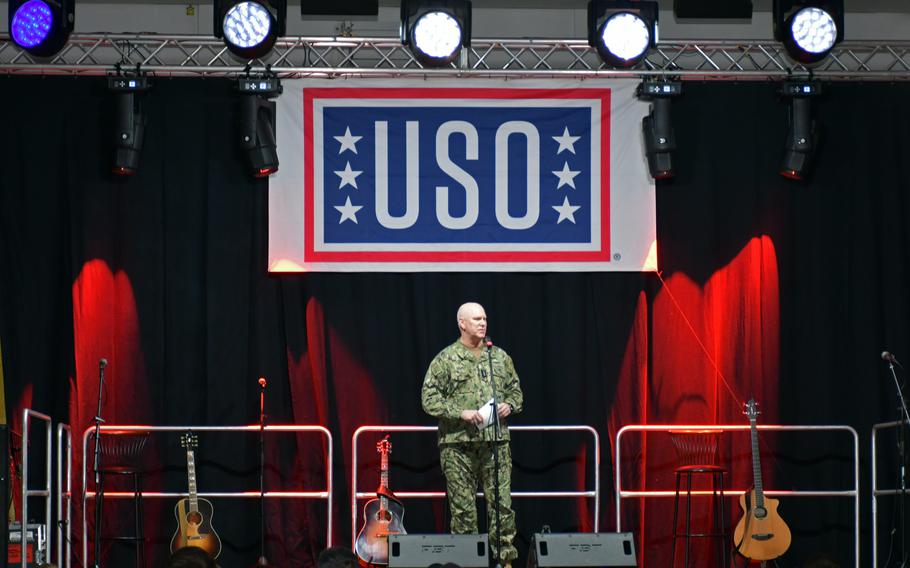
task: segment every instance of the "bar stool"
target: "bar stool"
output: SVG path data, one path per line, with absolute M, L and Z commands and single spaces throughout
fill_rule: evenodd
M 715 463 L 720 430 L 671 430 L 669 434 L 675 450 L 679 466 L 675 468 L 675 486 L 673 528 L 673 566 L 676 567 L 677 545 L 679 537 L 685 537 L 685 568 L 690 567 L 690 539 L 695 538 L 715 539 L 717 545 L 718 567 L 727 568 L 728 564 L 727 544 L 729 537 L 727 531 L 724 498 L 724 478 L 728 471 Z M 711 506 L 713 518 L 713 526 L 708 528 L 706 532 L 692 532 L 691 519 L 692 508 L 691 504 L 693 476 L 705 476 L 711 484 Z M 685 532 L 679 533 L 678 526 L 681 482 L 685 477 Z
M 100 445 L 99 484 L 97 491 L 98 506 L 103 508 L 104 482 L 107 475 L 127 476 L 132 479 L 134 510 L 134 534 L 104 537 L 104 540 L 135 542 L 136 564 L 137 568 L 145 568 L 145 539 L 143 529 L 142 478 L 144 471 L 142 454 L 150 435 L 149 431 L 107 430 L 101 432 Z

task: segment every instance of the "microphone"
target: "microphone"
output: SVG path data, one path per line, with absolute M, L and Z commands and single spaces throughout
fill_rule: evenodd
M 99 363 L 100 369 L 104 369 L 107 365 L 108 363 L 107 359 L 103 358 L 102 357 L 99 361 Z
M 888 351 L 882 351 L 881 356 L 882 360 L 891 364 L 896 365 L 902 369 L 903 367 L 896 358 L 893 354 Z
M 491 349 L 493 345 L 493 343 L 492 339 L 488 336 L 484 337 L 484 342 L 487 348 L 487 349 Z
M 258 385 L 259 383 L 260 387 L 265 388 L 267 383 L 266 379 L 264 377 L 260 377 L 258 380 Z

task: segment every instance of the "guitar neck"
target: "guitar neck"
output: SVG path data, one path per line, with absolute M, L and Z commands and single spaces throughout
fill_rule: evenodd
M 380 481 L 380 486 L 385 489 L 389 489 L 388 452 L 381 452 L 381 458 Z M 381 495 L 380 498 L 380 510 L 386 510 L 388 507 L 388 502 L 386 497 Z
M 750 422 L 753 474 L 756 506 L 759 508 L 764 508 L 763 499 L 763 495 L 762 476 L 760 462 L 760 451 L 758 442 L 757 425 L 755 417 L 751 417 Z
M 194 454 L 193 450 L 187 449 L 187 456 L 188 488 L 189 511 L 192 512 L 198 512 L 198 503 L 196 477 Z

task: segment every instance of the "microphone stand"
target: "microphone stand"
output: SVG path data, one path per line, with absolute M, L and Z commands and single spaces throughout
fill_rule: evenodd
M 100 437 L 101 424 L 106 421 L 101 418 L 104 383 L 104 371 L 108 361 L 102 357 L 99 362 L 99 384 L 96 414 L 93 420 L 95 424 L 94 433 L 94 453 L 93 462 L 95 489 L 94 533 L 93 537 L 94 553 L 94 561 L 93 568 L 101 568 L 101 540 L 100 536 L 102 521 L 102 508 L 103 490 L 100 469 L 100 458 L 101 454 Z
M 499 445 L 501 442 L 501 433 L 500 420 L 498 414 L 498 397 L 493 369 L 492 354 L 492 341 L 485 337 L 486 348 L 490 377 L 490 382 L 492 390 L 492 414 L 494 418 L 494 439 L 491 443 L 494 467 L 494 516 L 496 529 L 494 535 L 496 568 L 501 568 L 502 565 L 500 555 L 500 543 L 499 539 L 501 531 L 500 506 L 500 480 Z
M 897 377 L 893 358 L 889 360 L 889 368 L 895 384 L 902 412 L 901 422 L 904 422 L 904 426 L 910 427 L 910 415 L 900 382 Z
M 264 472 L 265 463 L 264 432 L 266 423 L 265 404 L 265 391 L 267 383 L 265 377 L 260 377 L 258 382 L 260 386 L 260 409 L 259 418 L 260 428 L 259 433 L 260 467 L 259 477 L 260 485 L 260 554 L 256 566 L 261 567 L 268 567 L 269 563 L 265 555 L 265 495 Z
M 897 376 L 895 368 L 895 360 L 892 356 L 888 361 L 891 374 L 895 384 L 900 405 L 901 417 L 898 432 L 898 452 L 900 472 L 900 497 L 899 508 L 902 558 L 900 567 L 905 567 L 907 559 L 906 536 L 906 514 L 905 503 L 908 491 L 906 473 L 907 462 L 906 443 L 906 431 L 910 426 L 910 415 L 900 382 Z

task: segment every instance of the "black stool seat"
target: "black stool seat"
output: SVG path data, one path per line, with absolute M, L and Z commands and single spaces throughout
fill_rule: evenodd
M 687 466 L 682 466 L 675 469 L 676 474 L 689 472 L 696 473 L 709 473 L 722 472 L 727 473 L 726 469 L 722 467 L 714 465 L 691 465 Z
M 136 474 L 140 474 L 144 471 L 135 467 L 127 466 L 106 466 L 102 465 L 100 469 L 101 472 L 107 474 L 116 474 L 125 475 Z
M 727 530 L 724 498 L 725 478 L 728 474 L 727 468 L 714 464 L 719 430 L 682 430 L 670 432 L 679 461 L 683 464 L 675 469 L 675 485 L 673 527 L 673 566 L 676 566 L 678 540 L 684 537 L 685 553 L 685 568 L 690 567 L 690 543 L 692 538 L 702 538 L 716 540 L 717 566 L 727 568 L 728 564 L 727 545 L 730 537 Z M 711 495 L 712 525 L 703 532 L 694 532 L 691 521 L 692 511 L 692 493 L 693 477 L 704 476 L 711 485 Z M 685 495 L 685 530 L 681 534 L 678 527 L 680 499 L 681 495 Z M 685 479 L 685 488 L 681 494 L 682 479 Z M 704 460 L 704 463 L 693 463 L 693 460 Z
M 150 435 L 149 431 L 113 430 L 102 431 L 99 438 L 100 444 L 99 484 L 97 488 L 96 506 L 103 509 L 104 483 L 105 475 L 128 476 L 132 479 L 134 510 L 134 531 L 132 535 L 104 536 L 103 540 L 133 542 L 135 546 L 137 568 L 145 568 L 145 540 L 143 528 L 142 477 L 144 472 L 143 453 Z

